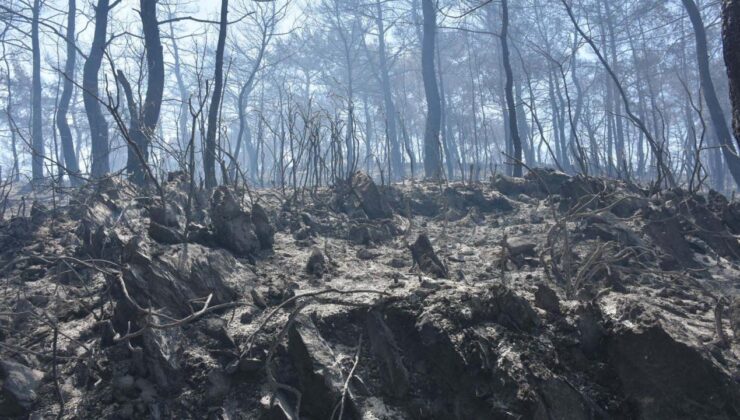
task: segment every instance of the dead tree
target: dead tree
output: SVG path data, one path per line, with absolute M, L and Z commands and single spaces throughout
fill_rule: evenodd
M 424 164 L 425 176 L 429 178 L 439 178 L 442 174 L 442 166 L 439 141 L 441 125 L 441 103 L 436 76 L 434 63 L 435 57 L 436 15 L 436 6 L 434 0 L 422 0 L 423 24 L 422 59 L 422 73 L 427 104 L 427 113 L 424 140 Z
M 736 0 L 724 0 L 722 5 L 723 25 L 723 31 L 722 31 L 724 50 L 724 59 L 727 67 L 727 71 L 729 80 L 730 94 L 733 111 L 733 124 L 735 139 L 740 149 L 740 1 Z
M 218 42 L 217 43 L 215 69 L 213 95 L 209 106 L 208 121 L 203 161 L 206 188 L 213 188 L 217 185 L 216 176 L 216 142 L 219 120 L 219 113 L 223 88 L 223 71 L 224 53 L 228 24 L 227 18 L 228 12 L 228 0 L 222 0 L 221 5 Z
M 732 136 L 726 122 L 725 117 L 716 94 L 715 88 L 710 74 L 706 33 L 700 12 L 693 0 L 681 0 L 690 18 L 694 31 L 696 43 L 696 52 L 702 90 L 714 129 L 729 170 L 736 184 L 740 187 L 740 159 L 735 150 L 732 140 Z
M 110 171 L 109 158 L 108 125 L 104 117 L 99 99 L 98 75 L 107 42 L 108 13 L 114 7 L 119 4 L 121 0 L 116 0 L 111 5 L 110 0 L 99 0 L 94 8 L 95 12 L 95 29 L 91 49 L 83 68 L 83 99 L 90 130 L 91 154 L 91 178 L 100 178 L 104 176 Z
M 508 0 L 502 0 L 502 29 L 501 33 L 502 57 L 506 77 L 505 86 L 505 91 L 509 122 L 509 128 L 514 155 L 513 170 L 513 176 L 518 177 L 522 177 L 522 147 L 519 135 L 513 89 L 513 74 L 510 60 L 510 56 L 508 42 L 508 27 L 509 23 L 508 4 Z
M 42 116 L 41 81 L 41 76 L 40 63 L 41 59 L 39 37 L 39 17 L 41 5 L 39 0 L 34 0 L 32 11 L 32 29 L 31 33 L 32 43 L 32 96 L 31 100 L 32 128 L 32 177 L 34 181 L 39 181 L 43 179 L 44 159 L 44 146 Z
M 140 15 L 143 29 L 147 68 L 147 85 L 146 96 L 143 103 L 137 107 L 130 88 L 122 72 L 119 71 L 119 79 L 123 82 L 131 117 L 129 129 L 131 140 L 128 150 L 127 171 L 137 185 L 141 186 L 145 183 L 147 172 L 144 167 L 148 162 L 151 140 L 158 122 L 162 102 L 164 85 L 164 69 L 163 50 L 160 38 L 159 25 L 156 14 L 156 7 L 159 0 L 140 0 Z
M 66 62 L 63 76 L 64 80 L 63 85 L 63 90 L 58 105 L 55 119 L 60 138 L 66 171 L 72 186 L 79 186 L 81 182 L 79 171 L 79 167 L 76 155 L 71 131 L 67 119 L 67 115 L 74 88 L 74 78 L 76 61 L 75 34 L 76 0 L 69 0 L 68 7 L 66 35 L 65 34 L 66 46 Z

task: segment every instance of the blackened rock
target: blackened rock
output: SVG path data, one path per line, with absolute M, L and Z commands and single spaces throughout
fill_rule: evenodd
M 609 360 L 620 382 L 621 388 L 636 409 L 635 418 L 642 419 L 697 419 L 702 418 L 735 419 L 740 417 L 740 388 L 706 355 L 697 349 L 675 340 L 658 324 L 645 327 L 619 331 L 608 340 L 608 348 Z
M 399 398 L 403 397 L 409 391 L 409 375 L 402 361 L 399 349 L 393 334 L 384 321 L 381 313 L 377 311 L 372 311 L 367 314 L 365 323 L 371 345 L 376 356 L 380 361 L 384 369 L 384 374 L 383 379 L 389 389 L 389 393 L 393 396 Z
M 275 229 L 270 222 L 268 214 L 262 206 L 256 203 L 252 206 L 251 217 L 252 222 L 254 225 L 254 229 L 259 240 L 262 249 L 273 249 Z
M 230 189 L 224 185 L 215 190 L 211 199 L 211 217 L 216 240 L 222 246 L 231 251 L 237 256 L 244 257 L 254 254 L 261 248 L 261 242 L 255 231 L 255 226 L 252 221 L 251 215 L 242 209 Z
M 557 314 L 561 314 L 559 299 L 555 291 L 548 286 L 544 284 L 540 284 L 537 289 L 535 293 L 535 305 L 540 308 L 550 313 Z
M 513 257 L 524 256 L 534 256 L 535 254 L 536 243 L 533 242 L 525 238 L 515 237 L 517 238 L 511 238 L 507 240 L 506 245 L 508 249 L 509 255 Z
M 369 219 L 382 219 L 392 217 L 392 210 L 385 198 L 380 192 L 377 186 L 369 176 L 363 172 L 359 171 L 354 173 L 351 180 L 352 190 L 354 194 L 359 198 L 361 207 Z
M 438 258 L 426 233 L 421 233 L 415 242 L 410 248 L 414 261 L 419 267 L 422 272 L 433 275 L 438 278 L 448 278 L 448 269 Z
M 288 335 L 288 353 L 297 372 L 303 402 L 301 411 L 312 418 L 321 419 L 327 419 L 331 417 L 336 402 L 340 400 L 344 383 L 344 377 L 337 367 L 337 362 L 331 349 L 321 336 L 317 328 L 307 315 L 298 315 L 290 328 Z M 357 408 L 351 393 L 348 393 L 345 404 L 345 419 L 360 419 Z
M 561 171 L 549 168 L 532 168 L 526 175 L 526 179 L 536 182 L 543 192 L 553 194 L 558 194 L 563 186 L 572 178 Z
M 740 296 L 736 296 L 732 301 L 730 305 L 730 324 L 734 335 L 734 339 L 736 343 L 740 343 Z
M 151 238 L 160 243 L 165 244 L 177 244 L 183 242 L 183 238 L 182 234 L 175 229 L 171 227 L 160 224 L 152 220 L 150 223 L 148 233 Z
M 539 193 L 538 183 L 524 178 L 517 178 L 499 174 L 496 174 L 491 183 L 493 188 L 505 195 L 516 196 L 521 194 L 532 195 Z
M 43 372 L 28 367 L 12 360 L 2 360 L 0 363 L 0 376 L 2 379 L 2 399 L 0 399 L 0 414 L 5 415 L 18 416 L 23 414 L 30 410 L 38 398 L 37 392 L 44 376 Z
M 328 265 L 325 257 L 322 251 L 318 248 L 314 247 L 311 252 L 306 265 L 306 272 L 320 278 L 328 271 Z

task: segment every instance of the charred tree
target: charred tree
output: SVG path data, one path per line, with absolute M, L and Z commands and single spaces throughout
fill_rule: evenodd
M 422 59 L 422 73 L 427 106 L 427 111 L 424 140 L 424 163 L 425 177 L 438 179 L 442 174 L 442 166 L 440 150 L 441 104 L 434 64 L 435 58 L 436 9 L 434 0 L 422 0 L 423 26 Z
M 740 159 L 735 150 L 732 140 L 732 136 L 726 122 L 724 114 L 720 105 L 710 73 L 706 32 L 700 12 L 693 0 L 681 0 L 688 14 L 694 29 L 696 48 L 697 61 L 702 89 L 715 133 L 719 142 L 729 170 L 736 184 L 740 186 Z
M 41 58 L 40 54 L 39 31 L 39 17 L 41 5 L 39 0 L 34 0 L 32 11 L 32 29 L 31 33 L 32 43 L 32 93 L 31 97 L 32 133 L 32 177 L 33 181 L 39 181 L 43 179 L 44 175 L 44 144 L 42 118 L 41 77 L 40 64 Z
M 163 50 L 160 38 L 159 27 L 156 12 L 158 0 L 140 0 L 140 15 L 143 29 L 147 68 L 147 88 L 144 103 L 137 107 L 130 89 L 125 89 L 131 117 L 129 132 L 131 142 L 128 147 L 127 171 L 137 185 L 142 186 L 146 182 L 147 172 L 145 168 L 148 161 L 150 145 L 159 119 L 164 89 L 164 69 Z M 119 78 L 123 75 L 119 71 Z
M 66 171 L 72 186 L 79 186 L 81 183 L 78 161 L 75 152 L 74 142 L 69 124 L 67 120 L 67 116 L 74 88 L 74 80 L 76 60 L 75 35 L 76 0 L 69 0 L 68 6 L 67 25 L 65 37 L 66 45 L 66 60 L 64 72 L 62 76 L 64 78 L 63 89 L 56 112 L 56 123 L 60 138 Z
M 99 0 L 95 8 L 95 29 L 91 49 L 83 68 L 83 101 L 88 120 L 90 131 L 91 155 L 91 177 L 96 178 L 102 178 L 110 171 L 109 159 L 108 124 L 104 117 L 99 99 L 98 75 L 105 49 L 108 21 L 108 14 L 111 8 L 110 0 Z
M 518 177 L 522 177 L 522 146 L 518 128 L 513 88 L 513 74 L 510 59 L 510 55 L 508 43 L 508 28 L 509 24 L 508 5 L 508 0 L 502 0 L 502 29 L 501 34 L 502 56 L 506 79 L 505 84 L 505 90 L 508 114 L 509 127 L 509 131 L 513 148 L 513 176 Z
M 733 111 L 733 124 L 735 139 L 740 149 L 740 1 L 736 0 L 724 0 L 722 5 L 723 25 L 722 33 L 724 50 L 724 59 L 726 64 L 729 81 L 730 95 Z
M 395 117 L 396 113 L 396 109 L 392 94 L 386 46 L 385 35 L 386 30 L 383 18 L 383 6 L 379 0 L 376 4 L 376 9 L 375 22 L 378 33 L 378 48 L 381 82 L 386 120 L 386 125 L 387 135 L 390 151 L 390 161 L 394 179 L 403 179 L 404 175 L 404 171 L 398 136 L 397 122 Z
M 213 188 L 217 186 L 216 173 L 216 151 L 217 135 L 219 120 L 219 113 L 223 88 L 223 71 L 224 53 L 228 24 L 227 18 L 228 12 L 228 0 L 222 0 L 221 5 L 219 32 L 216 54 L 213 95 L 209 106 L 208 121 L 203 161 L 205 177 L 205 184 L 206 188 Z

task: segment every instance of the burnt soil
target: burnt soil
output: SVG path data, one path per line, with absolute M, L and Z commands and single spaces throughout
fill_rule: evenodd
M 126 182 L 110 180 L 52 200 L 40 199 L 0 224 L 0 417 L 7 418 L 309 419 L 739 419 L 740 410 L 740 204 L 713 192 L 696 194 L 681 190 L 649 191 L 628 183 L 538 170 L 519 180 L 500 176 L 485 184 L 410 182 L 383 187 L 360 172 L 344 185 L 283 196 L 279 191 L 219 187 L 213 193 L 192 188 L 183 175 L 171 174 L 164 197 L 135 190 Z

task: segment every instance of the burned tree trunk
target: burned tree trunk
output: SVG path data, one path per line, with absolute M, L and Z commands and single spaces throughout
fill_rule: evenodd
M 64 78 L 63 88 L 56 114 L 56 122 L 60 137 L 66 171 L 72 186 L 78 186 L 82 183 L 79 177 L 79 167 L 76 155 L 71 131 L 67 119 L 67 115 L 74 87 L 73 84 L 76 60 L 75 37 L 76 0 L 69 0 L 67 25 L 65 39 L 67 45 L 66 54 L 67 54 L 64 73 L 62 77 Z
M 108 125 L 103 115 L 99 101 L 98 74 L 106 46 L 106 40 L 108 17 L 110 6 L 109 0 L 99 0 L 95 8 L 95 27 L 93 40 L 90 52 L 83 68 L 83 99 L 90 130 L 91 154 L 91 177 L 100 178 L 106 175 L 110 170 L 109 161 Z
M 726 123 L 711 77 L 709 66 L 708 51 L 706 33 L 700 12 L 693 0 L 681 0 L 688 14 L 694 29 L 696 44 L 697 63 L 699 68 L 700 79 L 703 93 L 714 129 L 729 170 L 736 184 L 740 186 L 740 158 L 737 154 L 734 146 L 732 142 L 732 136 Z
M 227 30 L 228 0 L 222 0 L 220 16 L 219 34 L 216 52 L 216 56 L 213 94 L 209 109 L 208 118 L 208 123 L 203 160 L 206 188 L 213 188 L 217 185 L 215 168 L 216 160 L 216 140 L 219 121 L 218 117 L 220 108 L 223 85 L 223 69 L 224 53 Z
M 41 97 L 40 45 L 39 40 L 39 17 L 41 5 L 39 0 L 34 0 L 32 14 L 32 77 L 32 96 L 31 100 L 32 130 L 32 177 L 34 181 L 39 181 L 43 179 L 44 157 L 44 147 L 42 119 L 41 114 L 42 110 Z
M 127 94 L 131 118 L 129 133 L 131 137 L 131 143 L 128 148 L 127 171 L 137 185 L 143 185 L 146 180 L 146 171 L 144 167 L 148 163 L 149 149 L 158 121 L 162 102 L 164 83 L 164 70 L 163 51 L 159 31 L 159 25 L 156 14 L 156 8 L 158 0 L 141 0 L 140 5 L 141 9 L 140 13 L 144 35 L 147 67 L 147 87 L 145 101 L 140 107 L 136 107 L 132 95 Z
M 506 77 L 505 88 L 507 106 L 509 121 L 509 128 L 514 155 L 513 170 L 513 176 L 518 177 L 522 177 L 522 150 L 521 141 L 517 124 L 516 109 L 513 90 L 513 75 L 507 38 L 509 21 L 508 12 L 508 0 L 502 0 L 502 30 L 501 34 L 502 52 L 503 63 Z
M 439 178 L 442 174 L 442 166 L 439 141 L 441 124 L 441 103 L 434 66 L 435 54 L 436 12 L 435 2 L 431 0 L 422 0 L 423 24 L 422 61 L 422 73 L 427 104 L 427 112 L 424 141 L 424 162 L 425 176 L 429 178 Z
M 740 149 L 740 1 L 736 0 L 724 0 L 722 7 L 723 23 L 723 31 L 722 31 L 724 50 L 724 59 L 727 67 L 727 71 L 729 80 L 730 94 L 733 111 L 733 124 L 735 139 Z

